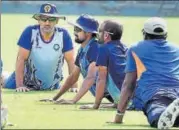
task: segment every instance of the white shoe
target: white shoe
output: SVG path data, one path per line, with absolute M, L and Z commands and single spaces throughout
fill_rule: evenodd
M 3 106 L 1 108 L 1 127 L 4 128 L 7 123 L 8 111 L 7 107 Z
M 4 82 L 9 78 L 10 74 L 8 71 L 3 71 L 1 76 L 2 78 L 1 84 L 3 88 L 4 86 Z
M 173 127 L 174 124 L 177 117 L 178 117 L 179 113 L 179 98 L 178 98 L 172 102 L 160 116 L 158 123 L 158 129 L 168 129 L 172 127 Z

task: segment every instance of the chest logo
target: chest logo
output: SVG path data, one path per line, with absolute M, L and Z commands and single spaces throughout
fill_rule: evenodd
M 60 47 L 58 44 L 54 44 L 53 49 L 56 51 L 58 51 Z

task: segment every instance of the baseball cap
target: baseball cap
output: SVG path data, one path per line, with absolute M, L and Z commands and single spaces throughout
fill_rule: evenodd
M 98 33 L 98 29 L 99 25 L 98 21 L 96 20 L 91 16 L 87 14 L 84 14 L 80 15 L 76 21 L 77 22 L 67 22 L 70 24 L 74 26 L 76 26 L 80 28 L 86 32 L 94 33 Z
M 154 17 L 150 18 L 147 20 L 146 21 L 144 24 L 144 28 L 143 29 L 146 33 L 154 35 L 165 35 L 167 32 L 167 25 L 165 20 L 159 17 Z M 157 31 L 157 28 L 161 29 L 159 30 L 161 31 Z
M 41 5 L 39 13 L 34 14 L 33 17 L 34 19 L 39 20 L 39 16 L 41 15 L 45 15 L 46 16 L 60 18 L 60 17 L 64 18 L 64 16 L 59 15 L 57 9 L 55 5 L 50 3 L 46 3 Z

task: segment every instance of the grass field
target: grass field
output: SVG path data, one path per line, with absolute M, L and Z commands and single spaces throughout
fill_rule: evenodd
M 148 124 L 146 119 L 142 112 L 134 112 L 128 111 L 124 118 L 124 123 L 120 125 L 108 124 L 104 122 L 112 120 L 114 116 L 116 111 L 114 109 L 92 110 L 80 110 L 78 109 L 81 104 L 88 103 L 92 103 L 95 99 L 88 93 L 78 104 L 74 105 L 55 105 L 51 103 L 42 103 L 37 101 L 42 98 L 52 97 L 57 91 L 34 92 L 24 93 L 16 93 L 11 90 L 3 90 L 3 100 L 4 104 L 7 104 L 9 112 L 9 122 L 13 124 L 13 126 L 7 126 L 6 129 L 96 129 L 94 128 L 103 129 L 151 129 Z M 31 15 L 21 15 L 1 14 L 1 55 L 4 65 L 3 69 L 10 72 L 14 70 L 17 51 L 18 49 L 16 44 L 19 37 L 21 33 L 26 26 L 30 24 L 34 24 L 37 22 L 31 18 Z M 108 16 L 110 17 L 94 16 L 101 21 L 107 19 L 116 19 L 122 22 L 124 26 L 124 33 L 122 41 L 128 46 L 142 39 L 142 35 L 141 31 L 143 24 L 147 17 L 124 17 Z M 178 32 L 179 28 L 178 24 L 179 22 L 179 18 L 166 18 L 168 25 L 168 40 L 179 44 Z M 73 28 L 64 21 L 59 21 L 59 25 L 64 27 L 68 29 L 73 39 Z M 65 98 L 70 98 L 75 95 L 72 93 L 68 93 L 63 96 Z M 68 16 L 69 21 L 74 21 L 78 16 Z M 65 77 L 67 76 L 66 65 L 65 63 L 64 69 L 64 73 Z M 75 44 L 75 51 L 80 46 Z M 80 79 L 79 86 L 82 80 Z

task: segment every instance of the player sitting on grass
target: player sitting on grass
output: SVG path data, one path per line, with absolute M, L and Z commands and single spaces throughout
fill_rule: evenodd
M 95 103 L 92 105 L 87 105 L 81 106 L 81 109 L 98 109 L 100 105 L 104 95 L 105 89 L 107 89 L 107 90 L 114 101 L 113 107 L 115 107 L 118 102 L 120 93 L 120 91 L 125 75 L 125 71 L 124 73 L 126 62 L 126 53 L 127 49 L 125 45 L 121 42 L 121 38 L 123 33 L 123 26 L 119 23 L 113 20 L 106 20 L 100 25 L 99 32 L 99 42 L 103 44 L 99 47 L 99 54 L 97 59 L 96 64 L 98 71 L 98 77 L 96 85 L 96 94 Z M 111 107 L 107 105 L 106 105 L 106 107 Z M 105 107 L 105 105 L 102 106 Z
M 159 128 L 160 129 L 168 129 L 174 126 L 179 126 L 179 48 L 166 40 L 167 36 L 167 25 L 164 19 L 156 17 L 154 17 L 147 20 L 144 24 L 142 32 L 144 37 L 144 40 L 133 46 L 128 50 L 127 57 L 126 70 L 126 74 L 122 88 L 117 113 L 113 122 L 116 123 L 122 123 L 126 108 L 129 100 L 134 92 L 136 81 L 140 90 L 138 96 L 142 102 L 143 111 L 147 118 L 150 126 Z
M 49 3 L 41 5 L 40 12 L 36 14 L 32 17 L 38 21 L 37 25 L 28 26 L 23 32 L 20 37 L 18 43 L 19 49 L 16 62 L 16 69 L 14 73 L 6 80 L 4 84 L 4 88 L 14 89 L 18 92 L 26 92 L 32 90 L 51 90 L 56 89 L 60 87 L 59 83 L 63 78 L 63 72 L 62 67 L 65 59 L 67 61 L 69 73 L 71 73 L 74 68 L 74 54 L 72 41 L 70 36 L 67 30 L 63 28 L 57 27 L 58 22 L 61 17 L 58 13 L 55 5 Z

